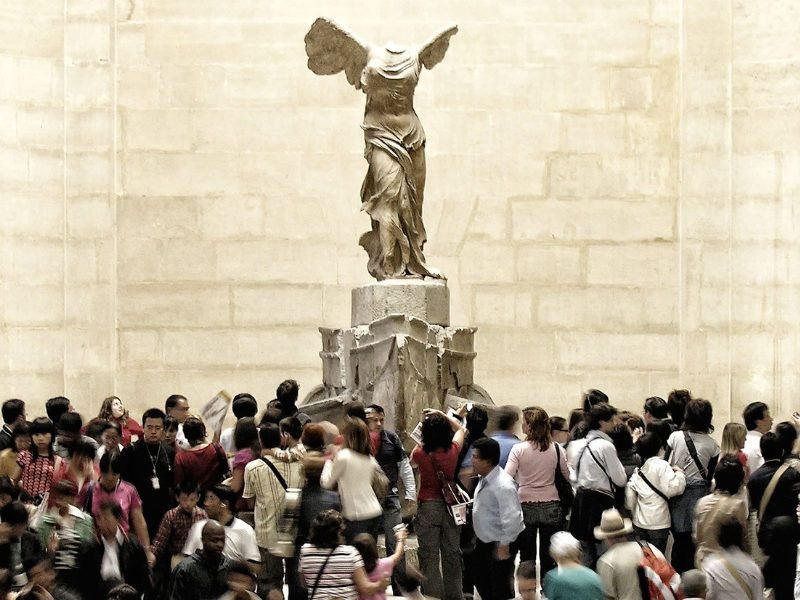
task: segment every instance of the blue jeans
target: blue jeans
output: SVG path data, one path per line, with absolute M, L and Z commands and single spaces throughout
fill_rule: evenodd
M 555 567 L 555 563 L 551 557 L 549 551 L 550 540 L 553 534 L 562 529 L 563 516 L 559 501 L 548 501 L 546 502 L 528 502 L 522 503 L 523 517 L 525 528 L 517 539 L 516 545 L 520 552 L 521 561 L 536 560 L 536 538 L 538 532 L 539 538 L 539 546 L 538 551 L 542 575 Z

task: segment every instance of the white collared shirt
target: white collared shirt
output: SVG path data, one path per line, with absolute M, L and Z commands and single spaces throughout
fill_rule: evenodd
M 102 579 L 107 580 L 114 579 L 123 580 L 119 560 L 119 550 L 124 540 L 122 532 L 118 529 L 115 538 L 112 542 L 108 542 L 104 537 L 100 537 L 104 546 L 104 552 L 101 564 L 100 573 Z
M 763 465 L 764 461 L 760 447 L 760 441 L 763 435 L 762 433 L 755 430 L 747 431 L 743 451 L 747 458 L 749 471 L 752 473 L 761 466 Z

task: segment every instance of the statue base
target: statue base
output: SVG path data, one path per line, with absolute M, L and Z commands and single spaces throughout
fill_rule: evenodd
M 473 382 L 474 345 L 475 327 L 449 327 L 449 291 L 444 280 L 390 280 L 353 289 L 352 326 L 345 329 L 320 328 L 322 340 L 323 383 L 312 390 L 300 404 L 302 410 L 317 420 L 329 420 L 338 424 L 342 422 L 346 404 L 358 400 L 367 405 L 374 403 L 384 407 L 387 429 L 396 430 L 405 443 L 421 417 L 423 409 L 429 407 L 442 409 L 463 399 L 490 406 L 494 404 L 488 394 Z

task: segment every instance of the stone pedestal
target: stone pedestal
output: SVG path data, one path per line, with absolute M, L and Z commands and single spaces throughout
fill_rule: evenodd
M 352 291 L 352 326 L 345 329 L 320 328 L 322 340 L 323 383 L 309 393 L 301 403 L 303 411 L 319 420 L 341 421 L 346 403 L 359 400 L 365 404 L 377 403 L 385 408 L 387 428 L 397 431 L 404 439 L 421 418 L 422 410 L 427 407 L 443 408 L 448 394 L 480 403 L 492 405 L 489 395 L 473 382 L 474 342 L 476 327 L 449 327 L 449 291 L 444 280 L 390 280 L 357 288 Z

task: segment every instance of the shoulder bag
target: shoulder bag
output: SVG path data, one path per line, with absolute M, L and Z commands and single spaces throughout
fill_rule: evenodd
M 336 551 L 335 547 L 328 555 L 325 559 L 318 573 L 314 583 L 310 590 L 309 596 L 309 600 L 313 600 L 315 594 L 319 584 L 322 575 L 326 566 L 332 555 Z
M 644 474 L 641 470 L 642 469 L 638 467 L 637 472 L 639 476 L 645 484 L 649 487 L 659 496 L 665 501 L 668 502 L 669 498 L 650 481 Z
M 557 458 L 556 462 L 554 483 L 557 490 L 562 511 L 562 516 L 566 517 L 572 506 L 574 499 L 574 491 L 569 481 L 564 476 L 560 468 L 561 452 L 558 442 L 553 441 L 556 451 Z
M 701 474 L 702 478 L 708 482 L 708 472 L 701 462 L 698 455 L 696 447 L 688 431 L 684 431 L 684 440 L 691 457 L 696 465 Z

